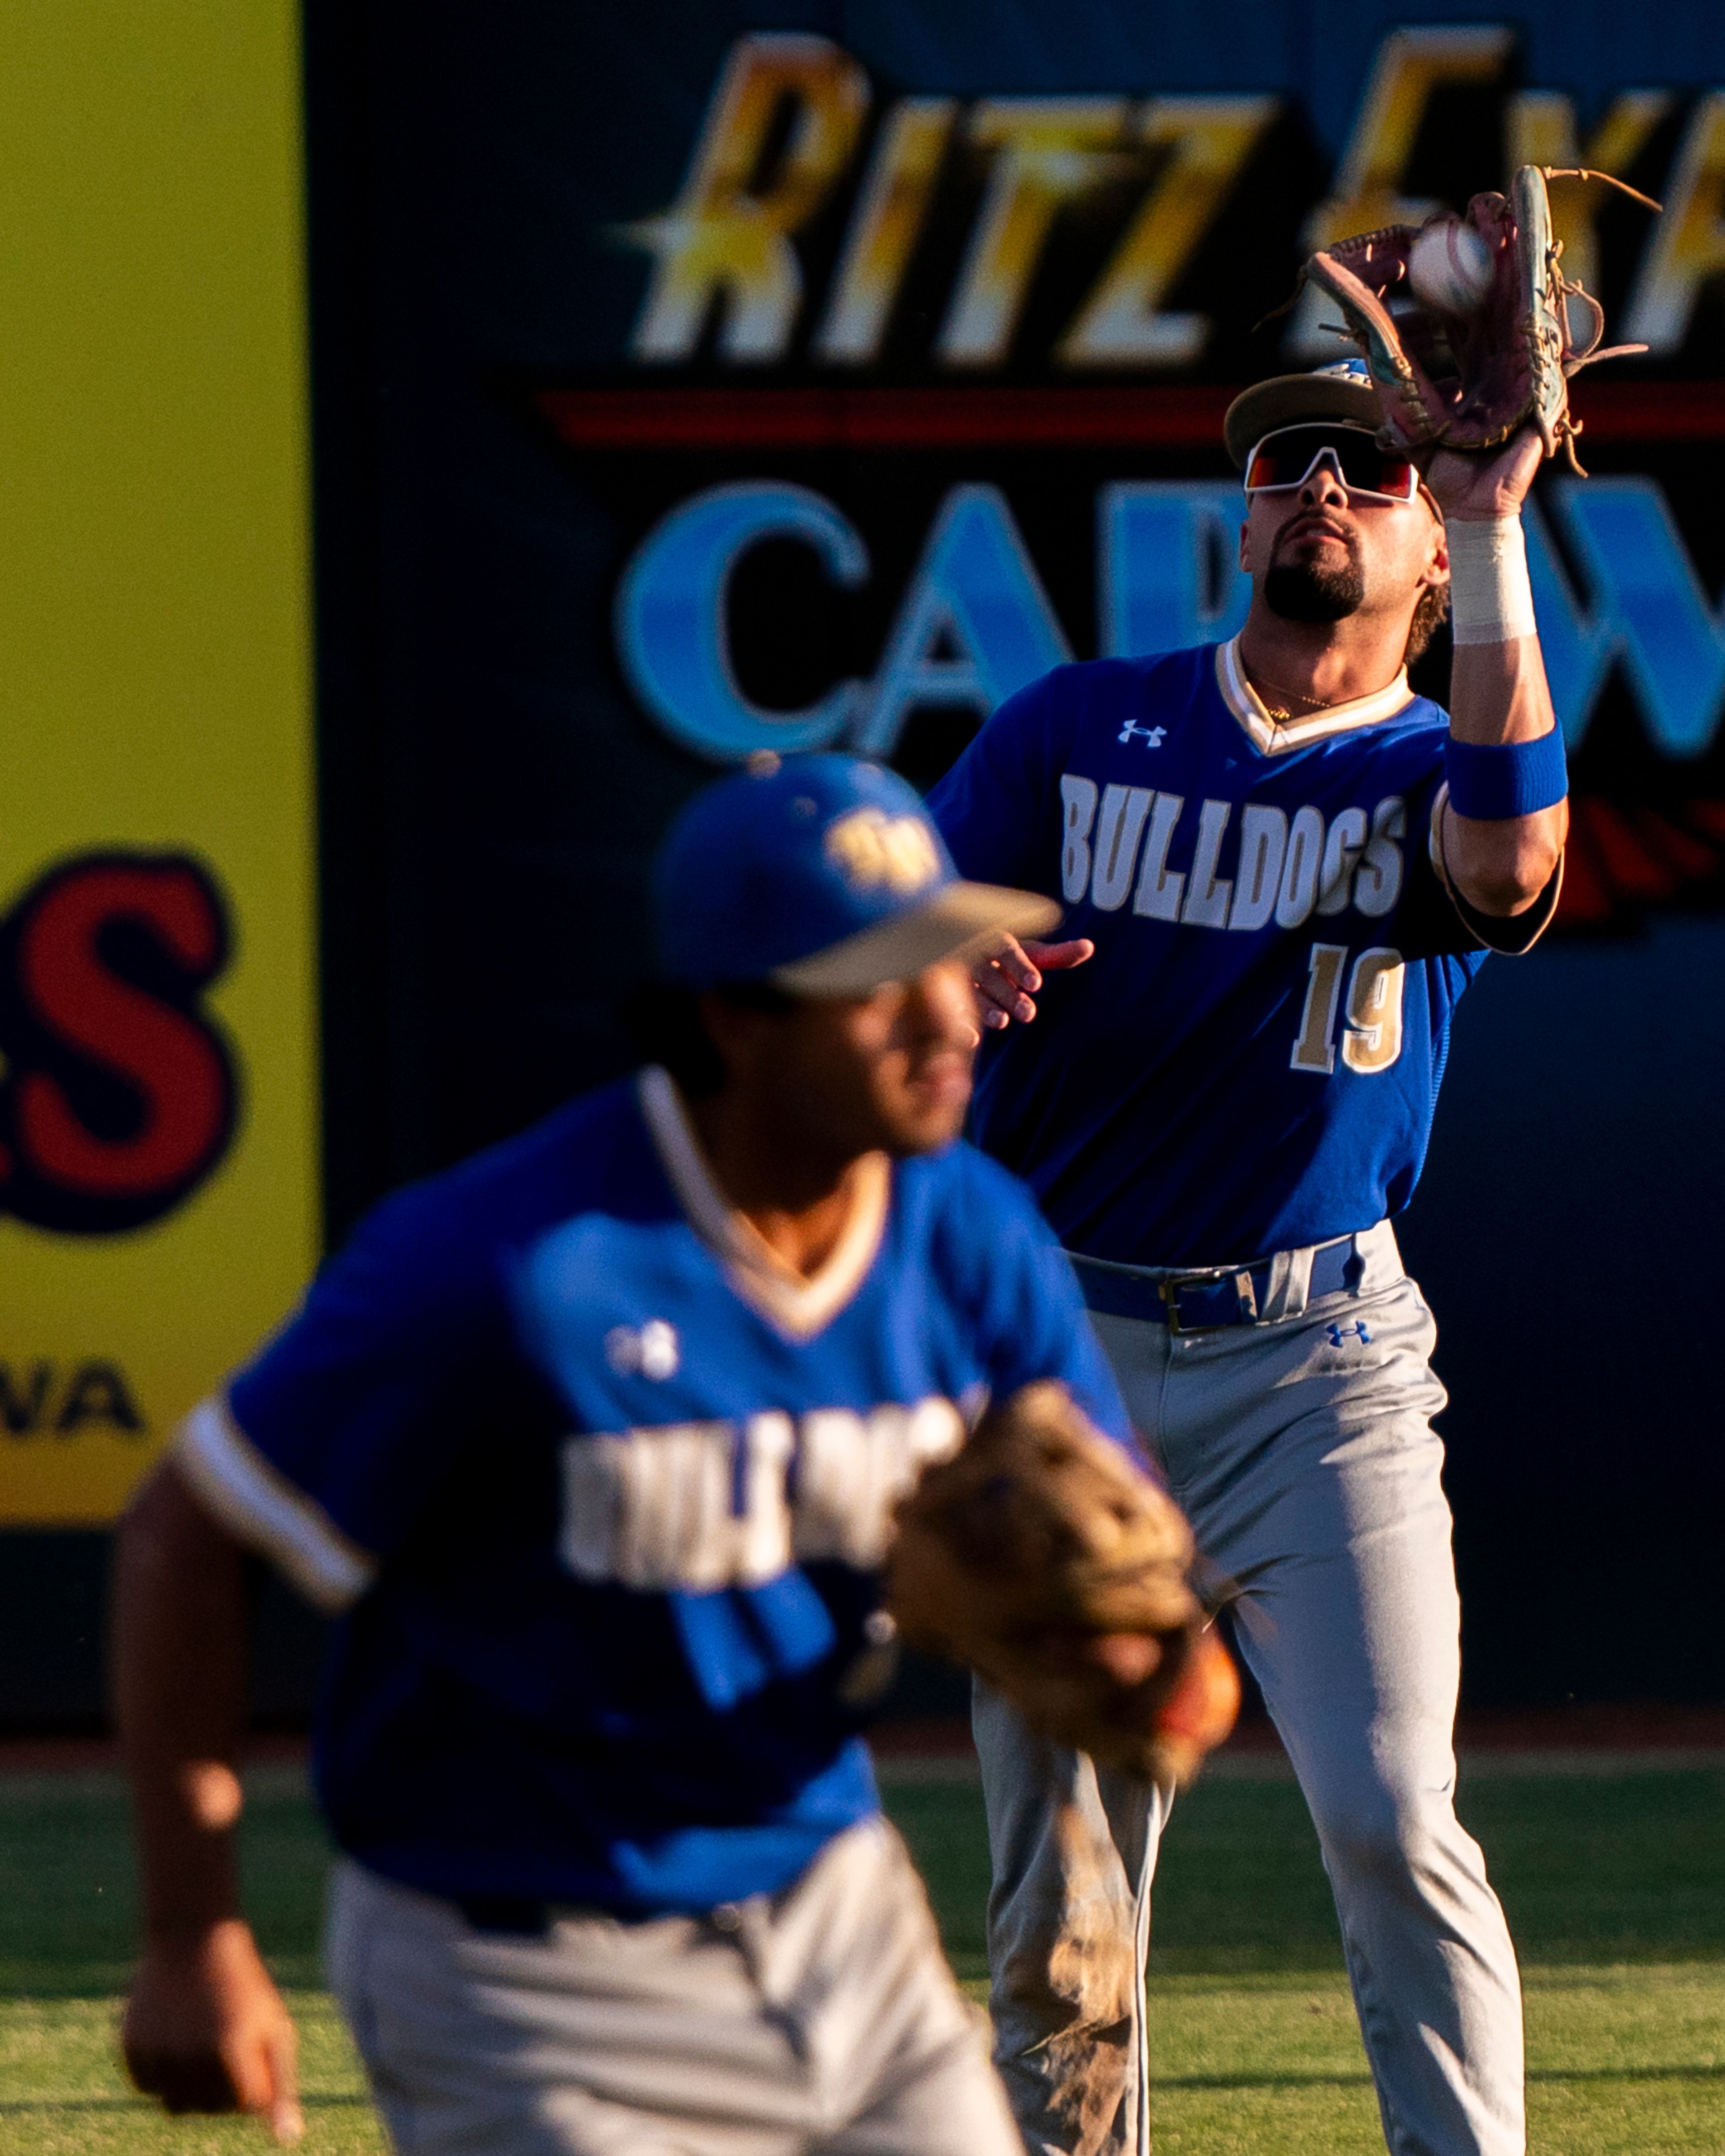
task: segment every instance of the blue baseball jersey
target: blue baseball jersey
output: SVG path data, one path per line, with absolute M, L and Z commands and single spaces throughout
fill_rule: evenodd
M 891 1673 L 879 1607 L 891 1511 L 924 1464 L 954 1452 L 981 1401 L 1041 1377 L 1059 1377 L 1117 1440 L 1132 1435 L 1066 1263 L 1026 1192 L 965 1143 L 925 1158 L 860 1163 L 850 1227 L 812 1280 L 787 1269 L 716 1193 L 666 1075 L 653 1072 L 575 1102 L 525 1136 L 384 1204 L 318 1278 L 296 1317 L 181 1434 L 176 1457 L 209 1508 L 340 1616 L 319 1712 L 315 1774 L 336 1840 L 367 1866 L 416 1888 L 450 1897 L 526 1897 L 637 1912 L 700 1909 L 788 1884 L 827 1840 L 877 1805 L 860 1726 Z
M 1002 706 L 932 795 L 929 804 L 963 874 L 1057 896 L 1067 909 L 1058 937 L 1092 937 L 1096 954 L 1081 968 L 1046 977 L 1035 1021 L 989 1038 L 979 1074 L 973 1130 L 983 1147 L 1026 1178 L 1068 1249 L 1109 1261 L 1150 1265 L 1231 1265 L 1365 1229 L 1406 1205 L 1423 1165 L 1455 1004 L 1491 948 L 1524 949 L 1548 916 L 1557 889 L 1515 921 L 1482 919 L 1452 898 L 1432 864 L 1428 833 L 1442 773 L 1447 715 L 1399 681 L 1375 697 L 1279 724 L 1244 679 L 1232 644 L 1059 668 Z

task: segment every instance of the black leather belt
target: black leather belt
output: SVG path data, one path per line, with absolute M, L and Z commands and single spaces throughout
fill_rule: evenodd
M 502 1935 L 545 1938 L 557 1914 L 551 1902 L 531 1898 L 499 1896 L 458 1897 L 454 1905 L 471 1928 L 480 1932 Z
M 1271 1289 L 1273 1259 L 1238 1268 L 1209 1268 L 1187 1272 L 1137 1269 L 1074 1255 L 1071 1260 L 1088 1308 L 1094 1312 L 1164 1323 L 1177 1335 L 1260 1322 Z M 1333 1293 L 1358 1293 L 1366 1265 L 1352 1234 L 1315 1248 L 1307 1294 L 1308 1302 Z
M 486 1934 L 544 1938 L 559 1919 L 614 1915 L 618 1913 L 587 1906 L 514 1897 L 458 1897 L 453 1903 L 472 1929 Z M 705 1913 L 707 1922 L 721 1933 L 735 1932 L 741 1921 L 736 1903 L 721 1903 Z

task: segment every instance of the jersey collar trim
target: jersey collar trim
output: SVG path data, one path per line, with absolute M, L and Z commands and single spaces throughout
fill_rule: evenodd
M 1404 666 L 1389 685 L 1369 696 L 1327 707 L 1307 718 L 1286 721 L 1276 721 L 1249 680 L 1238 656 L 1238 637 L 1216 647 L 1216 681 L 1224 703 L 1262 755 L 1283 753 L 1338 733 L 1379 723 L 1401 712 L 1413 700 Z
M 780 1256 L 747 1219 L 728 1203 L 712 1176 L 672 1078 L 665 1069 L 653 1065 L 640 1072 L 637 1089 L 641 1112 L 668 1179 L 693 1231 L 718 1257 L 733 1291 L 781 1332 L 794 1340 L 807 1340 L 823 1329 L 855 1296 L 873 1265 L 885 1232 L 891 1188 L 891 1163 L 882 1152 L 863 1156 L 854 1166 L 851 1211 L 833 1250 L 815 1274 L 804 1277 Z

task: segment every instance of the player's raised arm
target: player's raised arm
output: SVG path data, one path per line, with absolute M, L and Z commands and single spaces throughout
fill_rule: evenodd
M 1535 624 L 1521 521 L 1521 508 L 1543 457 L 1540 437 L 1529 427 L 1496 456 L 1438 453 L 1426 481 L 1444 513 L 1450 574 L 1453 653 L 1445 793 L 1439 809 L 1438 840 L 1445 877 L 1468 905 L 1487 916 L 1522 915 L 1538 902 L 1556 872 L 1568 829 L 1565 765 Z
M 119 1529 L 114 1594 L 114 1669 L 117 1717 L 134 1798 L 144 1943 L 122 2025 L 123 2054 L 134 2082 L 173 2112 L 247 2111 L 263 2121 L 280 2143 L 298 2141 L 304 2127 L 296 2093 L 295 2029 L 239 1911 L 234 1834 L 243 1799 L 235 1767 L 243 1718 L 246 1645 L 242 1549 L 201 1506 L 172 1461 L 156 1470 L 134 1502 Z

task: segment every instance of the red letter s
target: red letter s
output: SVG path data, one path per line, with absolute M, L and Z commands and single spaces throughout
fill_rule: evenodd
M 8 1209 L 43 1225 L 95 1233 L 140 1224 L 164 1213 L 204 1176 L 226 1148 L 234 1123 L 234 1078 L 225 1046 L 195 1002 L 224 962 L 228 942 L 220 901 L 205 870 L 185 857 L 105 855 L 63 864 L 24 897 L 8 923 L 12 980 L 0 988 L 10 1007 L 11 1117 L 16 1183 L 6 1194 Z

